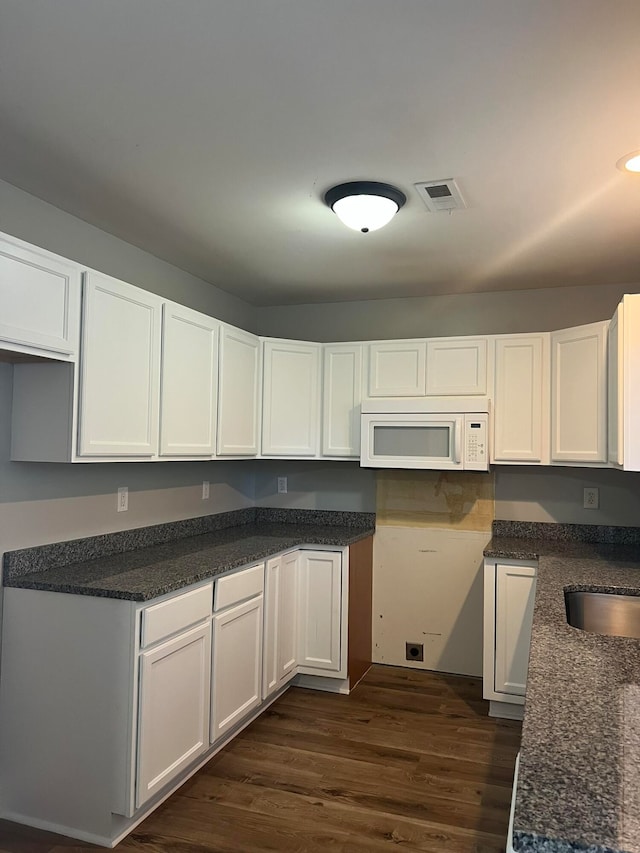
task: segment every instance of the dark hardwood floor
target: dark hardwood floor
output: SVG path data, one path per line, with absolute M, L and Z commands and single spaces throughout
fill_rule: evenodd
M 394 849 L 442 853 L 496 853 L 505 849 L 513 769 L 520 738 L 520 723 L 489 720 L 480 679 L 456 677 L 407 669 L 375 666 L 349 697 L 293 688 L 203 768 L 116 848 L 119 853 L 251 853 L 256 850 L 283 853 L 375 853 Z M 0 853 L 79 853 L 100 848 L 0 821 Z

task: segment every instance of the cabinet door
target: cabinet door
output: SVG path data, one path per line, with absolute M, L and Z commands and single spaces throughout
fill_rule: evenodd
M 298 552 L 282 555 L 280 569 L 279 602 L 277 671 L 279 687 L 287 682 L 296 672 L 298 651 L 297 644 L 297 612 L 298 608 L 297 593 L 298 567 Z
M 258 337 L 233 327 L 223 326 L 220 335 L 220 369 L 217 455 L 222 456 L 254 456 L 259 452 L 260 342 Z
M 298 661 L 301 673 L 314 673 L 332 671 L 338 672 L 341 668 L 342 636 L 342 584 L 341 555 L 337 553 L 306 550 L 301 550 L 298 556 L 298 612 L 299 626 Z
M 606 347 L 607 322 L 601 322 L 551 333 L 552 396 L 551 413 L 551 462 L 568 462 L 607 463 Z
M 264 340 L 264 370 L 262 448 L 262 455 L 287 456 L 316 456 L 319 450 L 319 401 L 320 345 L 293 341 Z
M 485 395 L 487 391 L 487 339 L 476 339 L 461 338 L 457 339 L 432 339 L 427 341 L 426 368 L 426 395 Z
M 426 387 L 426 341 L 394 341 L 369 344 L 369 373 L 368 392 L 370 397 L 387 396 L 424 396 Z
M 278 681 L 278 633 L 279 589 L 281 577 L 280 566 L 280 557 L 276 557 L 266 561 L 265 576 L 264 603 L 264 631 L 263 654 L 263 697 L 267 698 L 277 689 Z
M 153 294 L 99 274 L 89 273 L 85 279 L 83 313 L 83 331 L 81 363 L 79 456 L 150 456 L 157 453 L 158 441 L 161 300 Z
M 360 406 L 362 398 L 362 360 L 363 346 L 359 344 L 329 344 L 324 346 L 323 396 L 323 431 L 322 452 L 324 456 L 343 457 L 360 457 Z
M 265 699 L 282 686 L 296 674 L 297 666 L 297 551 L 273 558 L 267 562 L 265 588 L 265 617 L 263 695 Z
M 208 747 L 211 658 L 211 622 L 207 622 L 155 648 L 140 655 L 140 669 L 137 782 L 136 787 L 136 807 L 140 806 L 183 770 Z
M 494 457 L 495 462 L 548 463 L 548 446 L 548 385 L 545 368 L 548 364 L 548 335 L 541 334 L 497 339 L 495 346 L 495 378 Z
M 525 695 L 535 591 L 535 579 L 536 571 L 533 567 L 498 565 L 496 567 L 495 684 L 495 692 L 521 696 Z
M 79 345 L 80 268 L 71 262 L 18 240 L 3 235 L 0 240 L 0 348 L 11 349 L 13 344 L 20 348 L 43 350 L 60 357 L 77 353 Z
M 163 314 L 161 379 L 160 455 L 193 456 L 212 456 L 215 452 L 215 435 L 217 392 L 218 324 L 212 318 L 173 303 L 164 303 Z
M 217 614 L 213 621 L 213 645 L 212 710 L 210 740 L 214 742 L 237 724 L 261 702 L 263 616 L 263 596 L 255 598 Z

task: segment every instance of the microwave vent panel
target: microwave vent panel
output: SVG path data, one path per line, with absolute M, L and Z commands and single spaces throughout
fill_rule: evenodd
M 414 184 L 415 188 L 422 199 L 425 205 L 430 212 L 445 212 L 456 210 L 465 209 L 467 206 L 457 185 L 454 179 L 443 179 L 443 180 L 424 182 Z

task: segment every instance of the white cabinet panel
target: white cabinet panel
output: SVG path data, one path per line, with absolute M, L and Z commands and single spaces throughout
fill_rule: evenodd
M 221 330 L 220 339 L 220 372 L 217 452 L 219 456 L 253 456 L 258 454 L 259 448 L 260 356 L 260 341 L 258 337 L 236 328 L 224 325 Z
M 609 460 L 611 464 L 632 471 L 640 471 L 640 443 L 637 438 L 640 433 L 640 294 L 627 294 L 623 298 L 609 327 L 608 366 L 609 385 L 608 390 L 609 412 L 608 424 L 609 432 Z
M 54 357 L 61 358 L 77 353 L 79 347 L 80 269 L 78 265 L 14 238 L 2 235 L 0 239 L 0 348 L 10 350 L 14 347 L 19 351 L 37 350 L 41 355 L 49 353 Z
M 138 742 L 138 763 L 136 793 L 136 807 L 140 806 L 183 770 L 208 747 L 211 635 L 211 622 L 207 622 L 141 655 Z
M 362 376 L 363 344 L 329 344 L 324 346 L 323 399 L 323 431 L 322 452 L 324 456 L 341 457 L 358 457 L 360 450 L 360 406 L 362 398 Z
M 551 333 L 552 396 L 551 401 L 551 462 L 588 463 L 607 463 L 607 431 L 606 350 L 608 322 L 601 322 Z
M 173 303 L 165 303 L 163 310 L 160 435 L 161 439 L 160 455 L 193 456 L 212 456 L 215 452 L 215 436 L 218 369 L 218 325 L 216 321 L 204 315 Z
M 608 459 L 613 465 L 620 466 L 624 465 L 624 375 L 623 371 L 624 359 L 624 301 L 618 307 L 610 323 L 608 334 L 608 429 Z
M 495 663 L 495 677 L 494 688 L 497 693 L 511 694 L 521 696 L 525 694 L 535 590 L 535 568 L 520 566 L 497 564 L 496 569 Z
M 369 347 L 369 372 L 368 393 L 370 397 L 387 396 L 424 396 L 426 385 L 426 340 L 416 341 L 393 341 L 373 343 Z
M 111 278 L 91 272 L 85 276 L 84 296 L 79 429 L 79 456 L 150 456 L 157 453 L 158 441 L 161 300 L 152 294 Z
M 264 377 L 263 400 L 262 454 L 278 456 L 316 456 L 319 449 L 320 344 L 266 339 L 264 343 Z
M 426 394 L 439 396 L 454 395 L 487 395 L 487 340 L 466 338 L 442 339 L 436 338 L 427 341 L 426 366 Z
M 342 574 L 341 555 L 336 553 L 306 550 L 300 550 L 298 560 L 298 603 L 299 633 L 298 661 L 301 672 L 336 671 L 341 670 L 342 610 Z
M 263 680 L 263 698 L 266 698 L 286 683 L 297 673 L 297 568 L 298 552 L 292 552 L 268 560 L 266 568 L 264 663 Z
M 216 615 L 213 620 L 212 705 L 210 740 L 214 742 L 237 724 L 252 710 L 259 706 L 261 701 L 263 616 L 263 597 L 259 596 Z
M 523 335 L 497 339 L 495 345 L 494 458 L 495 462 L 510 462 L 548 464 L 549 413 L 548 398 L 549 388 L 547 379 L 549 339 L 548 333 L 528 336 Z

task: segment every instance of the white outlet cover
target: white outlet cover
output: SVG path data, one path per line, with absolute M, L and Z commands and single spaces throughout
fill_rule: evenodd
M 202 481 L 202 500 L 206 500 L 210 498 L 210 481 Z
M 599 489 L 596 487 L 585 487 L 583 490 L 583 508 L 588 509 L 599 509 Z
M 124 486 L 125 487 L 119 487 L 117 491 L 117 512 L 123 512 L 128 511 L 128 487 Z

